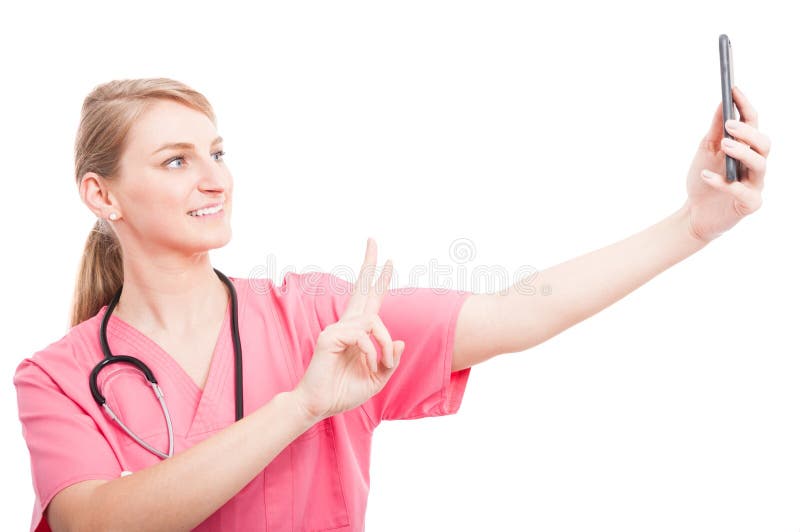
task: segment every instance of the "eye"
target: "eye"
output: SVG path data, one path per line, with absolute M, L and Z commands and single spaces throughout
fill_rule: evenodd
M 164 165 L 169 168 L 180 168 L 184 165 L 176 166 L 169 166 L 174 162 L 181 161 L 185 161 L 185 154 L 181 154 L 171 158 L 164 162 Z M 222 161 L 222 158 L 225 154 L 225 152 L 221 150 L 212 154 L 212 156 L 218 156 L 220 157 L 214 160 L 218 161 Z
M 168 167 L 169 168 L 176 168 L 178 167 L 172 166 L 169 165 L 173 162 L 176 162 L 180 160 L 185 160 L 185 156 L 182 154 L 171 158 L 164 162 L 164 165 Z

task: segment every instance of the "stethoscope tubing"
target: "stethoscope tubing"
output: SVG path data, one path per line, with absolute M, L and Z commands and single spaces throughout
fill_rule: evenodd
M 97 364 L 90 373 L 89 382 L 91 393 L 98 405 L 102 407 L 108 416 L 133 439 L 143 447 L 149 451 L 164 459 L 172 456 L 174 451 L 174 438 L 172 420 L 162 391 L 152 371 L 140 360 L 134 357 L 125 355 L 113 355 L 110 349 L 107 338 L 107 325 L 111 315 L 119 300 L 122 290 L 121 286 L 108 306 L 103 318 L 100 329 L 100 342 L 105 358 Z M 112 363 L 124 363 L 132 365 L 140 370 L 152 388 L 164 415 L 168 433 L 169 446 L 167 454 L 153 447 L 139 437 L 114 413 L 97 385 L 97 379 L 101 370 Z M 236 395 L 235 416 L 237 421 L 243 417 L 243 386 L 242 353 L 238 322 L 238 302 L 235 288 L 229 278 L 214 267 L 215 272 L 226 285 L 229 291 L 231 299 L 231 318 L 230 322 L 232 338 L 234 343 L 235 365 L 235 379 Z

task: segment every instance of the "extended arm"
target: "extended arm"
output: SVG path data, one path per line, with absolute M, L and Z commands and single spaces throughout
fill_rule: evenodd
M 694 253 L 761 207 L 767 159 L 771 145 L 770 138 L 758 129 L 758 113 L 738 87 L 733 87 L 732 95 L 743 120 L 729 120 L 723 124 L 722 103 L 717 105 L 709 128 L 699 143 L 687 175 L 687 200 L 681 208 L 663 220 L 621 241 L 534 274 L 520 281 L 504 294 L 476 294 L 469 297 L 462 306 L 456 326 L 452 370 L 457 371 L 486 360 L 497 354 L 520 351 L 539 344 L 617 301 L 661 272 Z M 726 182 L 726 156 L 736 159 L 743 169 L 739 181 Z M 541 287 L 548 287 L 550 295 L 543 295 Z M 537 288 L 534 294 L 527 293 L 531 285 Z M 732 139 L 722 138 L 725 131 Z
M 708 243 L 693 236 L 688 222 L 689 210 L 685 205 L 665 219 L 623 240 L 526 277 L 501 294 L 474 294 L 465 301 L 458 318 L 455 335 L 452 370 L 457 371 L 484 361 L 498 354 L 521 351 L 539 344 L 612 304 L 668 268 L 704 247 Z M 543 286 L 548 286 L 549 295 L 543 295 Z

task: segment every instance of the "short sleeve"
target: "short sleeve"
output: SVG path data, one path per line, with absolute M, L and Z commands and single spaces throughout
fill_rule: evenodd
M 398 366 L 383 389 L 362 405 L 375 427 L 382 420 L 411 419 L 454 414 L 459 410 L 471 369 L 466 368 L 456 372 L 451 372 L 456 323 L 461 307 L 471 292 L 421 287 L 405 287 L 386 291 L 378 314 L 393 340 L 404 340 L 405 347 Z M 339 320 L 354 289 L 354 284 L 330 274 L 322 274 L 315 295 L 315 310 L 322 328 Z
M 122 469 L 111 447 L 92 418 L 76 403 L 64 393 L 48 374 L 31 359 L 25 359 L 17 368 L 14 379 L 17 394 L 19 417 L 22 427 L 22 433 L 30 453 L 30 461 L 35 500 L 30 531 L 46 531 L 50 529 L 42 513 L 56 493 L 72 484 L 89 479 L 103 479 L 108 480 L 119 478 Z

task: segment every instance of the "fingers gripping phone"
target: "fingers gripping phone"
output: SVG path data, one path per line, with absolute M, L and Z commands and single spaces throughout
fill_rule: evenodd
M 733 101 L 732 90 L 734 83 L 733 60 L 731 44 L 730 40 L 726 34 L 719 35 L 719 52 L 722 95 L 723 123 L 723 135 L 727 138 L 733 138 L 727 131 L 724 124 L 730 119 L 739 120 L 737 111 Z M 740 173 L 737 160 L 726 154 L 725 156 L 726 178 L 727 182 L 740 181 Z

